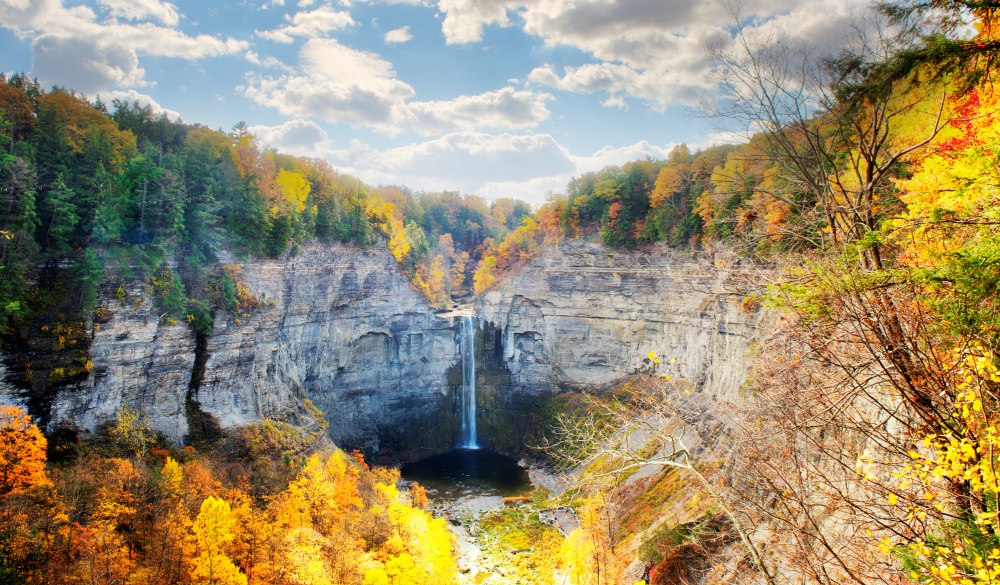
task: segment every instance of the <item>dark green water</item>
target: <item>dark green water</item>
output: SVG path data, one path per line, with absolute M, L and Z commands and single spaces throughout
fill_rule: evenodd
M 401 474 L 404 479 L 417 482 L 429 490 L 436 492 L 435 497 L 454 498 L 466 496 L 496 495 L 508 497 L 526 494 L 531 488 L 527 472 L 517 465 L 517 461 L 505 455 L 484 449 L 456 449 L 404 466 L 401 470 Z

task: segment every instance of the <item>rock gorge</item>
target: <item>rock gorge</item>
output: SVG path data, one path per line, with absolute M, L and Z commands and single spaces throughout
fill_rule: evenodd
M 742 301 L 761 284 L 751 270 L 729 260 L 713 258 L 712 254 L 691 254 L 656 245 L 642 250 L 615 250 L 580 240 L 571 240 L 548 250 L 482 296 L 476 306 L 483 328 L 480 402 L 482 435 L 495 438 L 497 447 L 506 448 L 504 441 L 516 441 L 508 427 L 517 427 L 541 396 L 560 390 L 598 390 L 609 386 L 642 368 L 651 351 L 661 357 L 675 378 L 691 383 L 699 401 L 706 403 L 736 398 L 752 362 L 752 349 L 766 322 L 762 311 L 746 310 Z
M 124 302 L 108 289 L 102 302 L 114 315 L 94 331 L 89 344 L 93 370 L 84 378 L 47 389 L 25 382 L 49 375 L 43 370 L 17 375 L 18 356 L 4 356 L 0 401 L 27 403 L 53 429 L 65 425 L 88 431 L 111 419 L 123 404 L 144 412 L 154 428 L 175 441 L 182 442 L 199 414 L 207 414 L 225 429 L 269 417 L 302 423 L 309 420 L 303 401 L 309 399 L 326 414 L 331 438 L 340 445 L 371 450 L 422 452 L 447 449 L 459 440 L 462 374 L 458 318 L 439 316 L 411 286 L 386 249 L 313 244 L 287 260 L 254 260 L 242 264 L 242 280 L 263 303 L 262 311 L 241 320 L 219 312 L 211 335 L 195 336 L 188 324 L 164 324 L 141 282 L 126 287 Z M 761 317 L 740 309 L 749 281 L 741 267 L 659 247 L 636 251 L 615 251 L 584 241 L 571 241 L 547 250 L 476 300 L 480 445 L 505 450 L 520 448 L 541 399 L 560 389 L 601 389 L 639 369 L 650 351 L 675 360 L 674 371 L 710 399 L 733 395 L 743 382 Z

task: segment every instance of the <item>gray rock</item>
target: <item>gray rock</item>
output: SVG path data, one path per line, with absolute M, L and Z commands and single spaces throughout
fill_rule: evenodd
M 711 397 L 734 394 L 742 384 L 751 361 L 749 352 L 760 318 L 742 311 L 739 303 L 757 285 L 749 271 L 728 263 L 716 264 L 706 255 L 695 256 L 660 247 L 642 251 L 611 250 L 596 244 L 575 240 L 550 249 L 481 296 L 476 308 L 479 318 L 500 332 L 503 361 L 510 373 L 515 393 L 546 394 L 565 388 L 593 389 L 607 386 L 643 368 L 648 354 L 655 351 L 662 360 L 660 371 L 693 383 L 697 390 Z
M 474 518 L 486 513 L 504 509 L 505 504 L 502 496 L 468 496 L 455 500 L 449 507 L 449 515 L 457 518 L 472 517 Z
M 198 340 L 187 323 L 164 324 L 141 283 L 130 285 L 124 305 L 107 289 L 100 302 L 115 314 L 92 335 L 93 371 L 85 380 L 61 387 L 51 400 L 50 426 L 68 424 L 88 431 L 111 419 L 123 404 L 144 412 L 154 427 L 179 443 L 187 435 L 191 408 L 200 408 L 227 429 L 266 418 L 309 423 L 303 403 L 308 398 L 325 413 L 333 440 L 344 447 L 437 450 L 453 445 L 459 434 L 460 360 L 455 317 L 438 317 L 400 271 L 387 249 L 312 243 L 288 260 L 257 259 L 243 264 L 241 279 L 264 304 L 262 311 L 240 320 L 218 311 L 212 334 Z M 648 352 L 657 351 L 674 377 L 690 380 L 703 400 L 734 396 L 744 379 L 760 317 L 739 310 L 752 275 L 742 269 L 660 247 L 642 251 L 613 251 L 592 243 L 572 241 L 550 249 L 477 299 L 480 402 L 478 414 L 482 443 L 505 450 L 522 446 L 525 431 L 534 423 L 538 398 L 564 388 L 589 389 L 606 387 L 641 368 Z M 0 402 L 24 403 L 18 389 L 0 382 Z M 0 380 L 9 378 L 0 365 Z
M 200 345 L 189 324 L 163 324 L 150 298 L 139 282 L 129 288 L 123 305 L 109 289 L 99 303 L 112 309 L 114 317 L 94 333 L 91 346 L 93 372 L 85 381 L 61 388 L 52 400 L 50 426 L 71 425 L 88 431 L 111 419 L 123 404 L 142 411 L 155 429 L 180 443 L 188 432 L 188 410 L 193 400 L 225 429 L 268 418 L 300 422 L 305 420 L 304 399 L 310 399 L 325 413 L 333 440 L 341 444 L 376 449 L 380 446 L 440 448 L 451 444 L 455 432 L 448 372 L 460 359 L 453 320 L 439 318 L 404 276 L 385 247 L 361 248 L 313 243 L 288 260 L 259 259 L 242 264 L 241 280 L 263 303 L 262 311 L 241 320 L 222 311 L 215 314 L 214 330 Z M 3 401 L 16 402 L 19 391 L 8 386 L 0 389 Z

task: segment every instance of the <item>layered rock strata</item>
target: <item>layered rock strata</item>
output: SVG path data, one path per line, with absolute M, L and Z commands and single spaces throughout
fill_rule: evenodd
M 332 439 L 343 446 L 427 452 L 447 448 L 458 441 L 462 376 L 456 318 L 438 317 L 411 286 L 386 249 L 313 244 L 287 260 L 256 260 L 242 264 L 240 280 L 261 301 L 262 309 L 241 319 L 219 311 L 211 335 L 195 336 L 187 323 L 166 324 L 142 283 L 106 291 L 101 303 L 111 312 L 92 330 L 89 371 L 39 398 L 37 390 L 28 400 L 22 384 L 0 384 L 0 400 L 24 404 L 33 400 L 52 428 L 68 425 L 89 431 L 112 419 L 123 404 L 143 412 L 157 430 L 180 443 L 207 419 L 226 429 L 266 418 L 310 422 L 302 404 L 308 398 L 326 414 Z M 662 357 L 661 371 L 692 383 L 698 395 L 707 400 L 733 396 L 744 380 L 761 317 L 740 307 L 748 291 L 759 285 L 750 271 L 732 263 L 657 247 L 639 251 L 613 251 L 592 243 L 572 241 L 548 250 L 478 299 L 477 368 L 479 434 L 484 446 L 506 450 L 521 447 L 543 397 L 564 389 L 601 389 L 644 367 L 650 351 Z M 10 366 L 0 373 L 7 381 L 17 377 Z M 41 369 L 31 372 L 36 380 L 52 373 Z
M 488 419 L 483 434 L 510 434 L 503 427 L 516 423 L 521 412 L 530 411 L 539 397 L 564 389 L 590 390 L 603 388 L 647 366 L 649 352 L 655 352 L 660 359 L 659 372 L 690 383 L 706 401 L 734 397 L 743 382 L 752 359 L 751 348 L 762 318 L 756 311 L 746 311 L 745 296 L 761 285 L 760 275 L 732 261 L 718 259 L 709 254 L 691 254 L 658 247 L 637 251 L 611 250 L 596 244 L 577 240 L 549 249 L 482 296 L 476 308 L 482 327 L 483 376 L 491 376 L 503 387 L 481 393 L 482 417 Z M 506 371 L 507 379 L 504 383 L 496 368 Z
M 123 404 L 144 412 L 156 430 L 179 442 L 188 434 L 193 413 L 208 413 L 223 429 L 267 418 L 304 421 L 303 400 L 309 399 L 326 414 L 332 439 L 342 445 L 377 448 L 381 445 L 412 448 L 440 448 L 450 445 L 455 431 L 451 414 L 455 401 L 448 373 L 459 360 L 454 322 L 437 317 L 422 296 L 413 289 L 385 248 L 359 249 L 345 246 L 312 244 L 288 260 L 256 260 L 243 264 L 240 279 L 262 303 L 262 310 L 240 319 L 222 312 L 215 315 L 214 332 L 199 339 L 187 324 L 165 324 L 140 284 L 125 290 L 125 298 L 102 299 L 114 316 L 95 329 L 91 342 L 92 370 L 83 381 L 63 386 L 51 399 L 49 426 L 69 425 L 90 430 L 111 419 Z M 7 386 L 8 401 L 17 400 L 18 389 Z

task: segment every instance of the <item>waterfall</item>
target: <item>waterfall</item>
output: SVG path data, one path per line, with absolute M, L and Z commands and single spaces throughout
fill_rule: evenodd
M 476 423 L 475 346 L 476 328 L 475 315 L 462 316 L 460 331 L 460 346 L 462 357 L 462 369 L 463 373 L 462 394 L 462 447 L 469 449 L 478 449 Z

